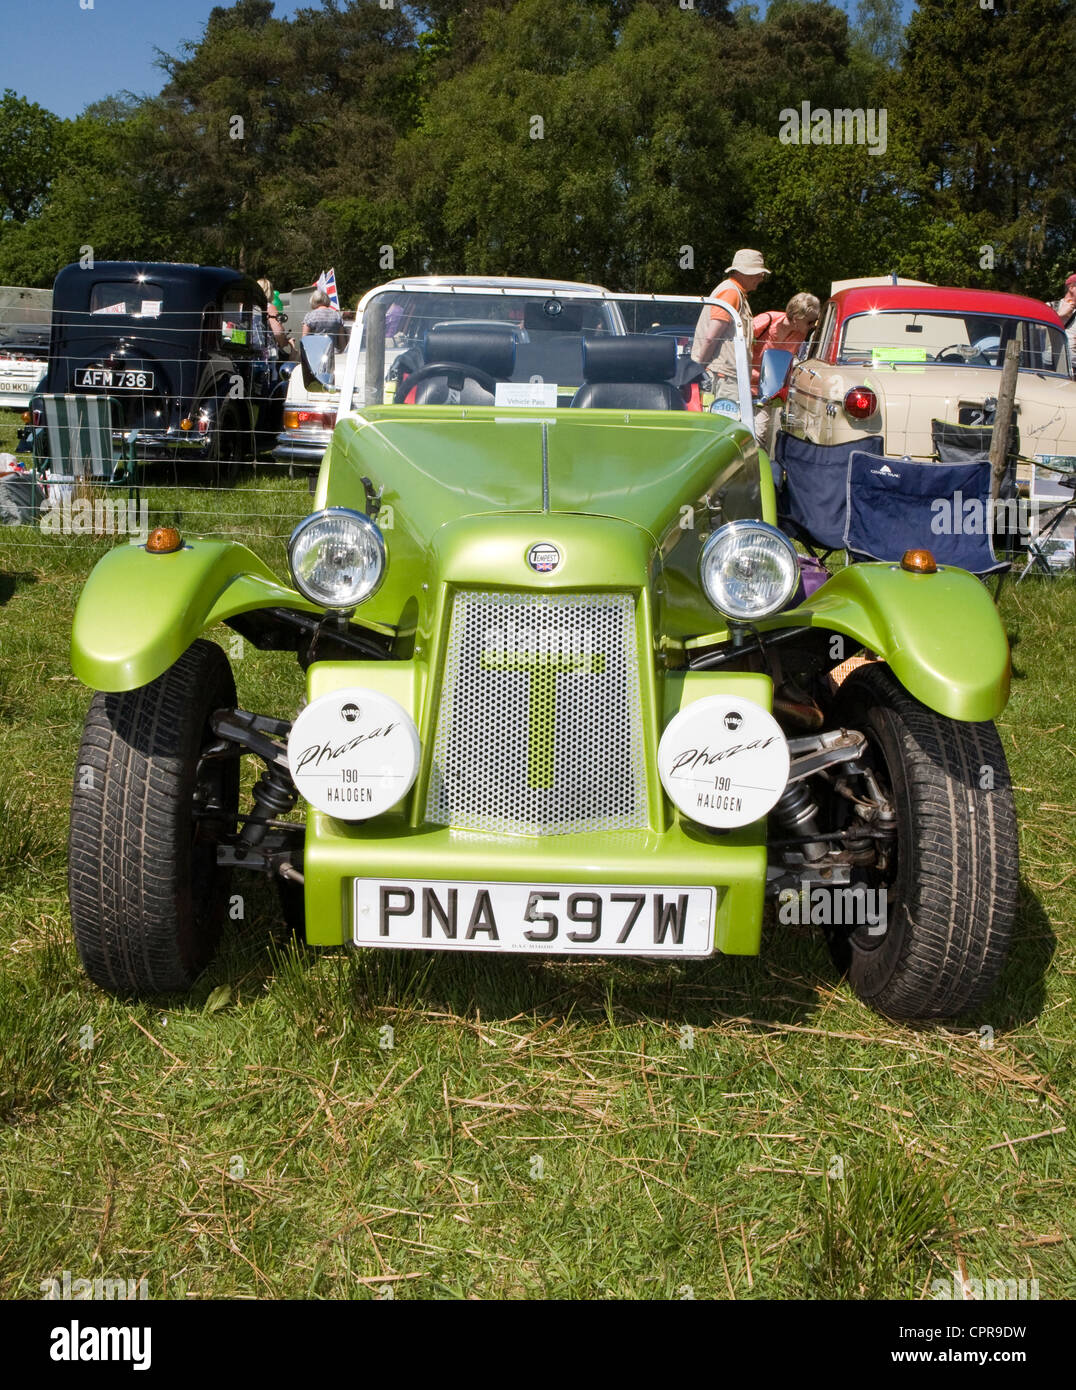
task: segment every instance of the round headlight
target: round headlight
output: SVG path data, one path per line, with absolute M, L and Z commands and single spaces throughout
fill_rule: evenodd
M 345 508 L 334 507 L 309 515 L 294 529 L 289 543 L 288 560 L 294 582 L 303 595 L 316 604 L 330 608 L 351 608 L 369 598 L 379 587 L 385 570 L 385 544 L 379 528 L 364 514 Z
M 791 599 L 799 583 L 799 570 L 796 551 L 791 541 L 775 527 L 761 521 L 739 520 L 722 525 L 704 545 L 700 559 L 700 578 L 707 597 L 717 610 L 730 619 L 745 622 L 766 617 L 778 611 Z

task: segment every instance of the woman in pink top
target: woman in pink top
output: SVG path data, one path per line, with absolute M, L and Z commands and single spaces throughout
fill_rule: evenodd
M 817 297 L 808 293 L 799 293 L 790 300 L 784 312 L 777 311 L 765 312 L 755 316 L 753 320 L 754 336 L 751 379 L 753 391 L 757 390 L 762 353 L 767 348 L 781 348 L 794 352 L 802 344 L 817 322 L 820 314 L 820 303 Z

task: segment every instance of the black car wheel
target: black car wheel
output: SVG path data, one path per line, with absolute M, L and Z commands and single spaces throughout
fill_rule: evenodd
M 892 1018 L 949 1018 L 981 1003 L 994 985 L 1006 958 L 1015 916 L 1018 888 L 1018 840 L 1015 810 L 1005 754 L 994 724 L 961 722 L 945 718 L 918 702 L 879 664 L 856 670 L 841 688 L 834 712 L 840 725 L 866 734 L 874 768 L 897 813 L 897 849 L 885 884 L 887 912 L 880 923 L 858 925 L 836 944 L 858 997 Z
M 215 740 L 208 721 L 214 710 L 236 706 L 236 689 L 229 664 L 220 647 L 199 639 L 157 681 L 123 694 L 96 693 L 87 714 L 75 778 L 69 837 L 69 889 L 73 931 L 84 968 L 95 983 L 124 996 L 187 990 L 212 957 L 227 910 L 230 871 L 217 865 L 217 842 L 236 828 L 239 790 L 238 759 L 205 759 L 202 752 Z

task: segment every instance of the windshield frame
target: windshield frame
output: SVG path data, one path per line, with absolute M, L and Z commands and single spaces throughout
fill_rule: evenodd
M 597 300 L 605 304 L 623 334 L 627 332 L 618 302 L 669 303 L 679 302 L 694 308 L 696 318 L 706 304 L 728 310 L 727 303 L 712 296 L 696 296 L 644 293 L 617 293 L 591 286 L 566 284 L 557 288 L 520 285 L 457 285 L 401 280 L 373 288 L 360 300 L 348 340 L 343 376 L 340 386 L 338 422 L 377 401 L 367 401 L 357 406 L 354 402 L 359 373 L 361 346 L 367 308 L 379 296 L 395 293 L 472 296 L 515 298 L 527 297 Z M 743 329 L 738 315 L 731 313 L 741 423 L 750 430 L 753 426 L 754 408 L 751 397 L 750 368 Z M 531 407 L 534 411 L 560 409 L 564 407 Z

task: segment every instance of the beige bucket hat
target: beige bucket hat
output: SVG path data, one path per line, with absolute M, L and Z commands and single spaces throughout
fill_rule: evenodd
M 762 253 L 752 249 L 740 249 L 735 253 L 732 263 L 726 268 L 725 273 L 735 271 L 745 275 L 769 274 L 773 273 L 764 265 Z

